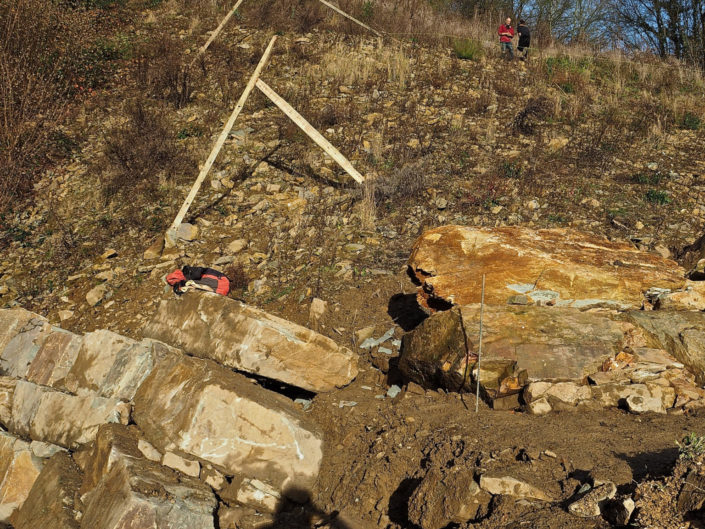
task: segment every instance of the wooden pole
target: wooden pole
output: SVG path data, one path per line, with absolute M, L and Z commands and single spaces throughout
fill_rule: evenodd
M 481 362 L 482 349 L 483 327 L 484 298 L 485 290 L 485 275 L 484 273 L 482 279 L 481 302 L 480 323 L 479 336 L 478 359 L 477 365 L 478 367 L 477 381 L 476 392 L 476 405 L 475 410 L 477 414 L 479 410 L 480 388 Z
M 215 40 L 229 20 L 234 14 L 244 0 L 238 0 L 234 6 L 227 14 L 223 19 L 217 28 L 216 28 L 207 41 L 198 51 L 195 56 L 190 65 L 191 65 L 207 50 L 211 43 Z
M 344 17 L 349 19 L 366 29 L 372 32 L 377 36 L 382 37 L 382 34 L 355 18 L 340 9 L 336 6 L 325 0 L 318 0 L 323 4 L 335 11 Z
M 228 121 L 222 131 L 183 204 L 170 228 L 167 231 L 165 239 L 166 244 L 170 246 L 175 245 L 176 239 L 176 233 L 195 197 L 221 149 L 231 130 L 249 95 L 253 90 L 258 79 L 270 56 L 276 40 L 276 34 L 271 40 L 254 72 L 244 90 Z
M 276 105 L 298 126 L 354 179 L 359 183 L 364 183 L 364 178 L 354 167 L 348 159 L 344 156 L 327 140 L 302 116 L 261 79 L 256 82 L 257 88 L 261 91 Z

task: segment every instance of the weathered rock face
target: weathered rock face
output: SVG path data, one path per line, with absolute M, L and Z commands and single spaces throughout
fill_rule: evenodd
M 81 483 L 81 472 L 69 454 L 65 452 L 58 452 L 47 461 L 29 493 L 27 498 L 13 519 L 13 524 L 16 529 L 33 529 L 44 527 L 55 529 L 79 529 L 79 517 L 77 501 L 79 488 Z
M 630 341 L 631 325 L 614 321 L 601 314 L 580 311 L 570 308 L 544 307 L 486 306 L 484 312 L 482 361 L 488 371 L 493 364 L 500 365 L 502 360 L 513 363 L 518 370 L 526 370 L 529 380 L 562 379 L 579 379 L 598 370 L 605 359 L 616 354 Z M 461 388 L 463 380 L 473 371 L 466 368 L 466 357 L 473 367 L 479 346 L 479 305 L 469 305 L 436 314 L 424 321 L 418 328 L 404 336 L 399 369 L 410 379 L 425 386 L 441 385 L 456 390 Z M 495 374 L 499 377 L 512 375 L 500 371 Z
M 188 293 L 180 298 L 162 302 L 154 319 L 144 332 L 146 336 L 162 341 L 196 356 L 211 359 L 223 365 L 290 384 L 314 392 L 327 391 L 346 385 L 357 376 L 357 360 L 351 351 L 338 345 L 330 339 L 308 329 L 222 296 Z
M 425 232 L 416 242 L 408 262 L 411 274 L 420 284 L 418 298 L 421 305 L 427 307 L 436 303 L 462 305 L 480 302 L 482 275 L 486 275 L 485 302 L 489 304 L 505 304 L 508 298 L 517 294 L 524 294 L 533 301 L 548 301 L 578 307 L 602 302 L 607 305 L 640 307 L 645 291 L 651 287 L 678 289 L 683 287 L 685 271 L 673 261 L 637 250 L 627 243 L 612 242 L 603 238 L 567 229 L 532 230 L 518 227 L 488 228 L 474 228 L 458 226 L 444 226 Z
M 169 451 L 189 457 L 195 457 L 210 463 L 227 475 L 243 475 L 265 482 L 282 491 L 290 487 L 309 489 L 314 482 L 322 457 L 322 438 L 316 427 L 285 398 L 256 386 L 246 378 L 210 361 L 196 358 L 166 354 L 157 364 L 135 395 L 134 419 L 149 441 L 163 452 Z
M 665 349 L 673 356 L 688 367 L 696 376 L 700 384 L 705 383 L 705 314 L 698 312 L 649 311 L 630 311 L 627 316 L 627 320 L 644 329 L 648 339 L 653 347 Z
M 120 529 L 127 527 L 134 529 L 188 529 L 195 528 L 212 529 L 214 525 L 213 514 L 218 503 L 210 488 L 196 479 L 177 475 L 174 471 L 141 457 L 137 448 L 137 441 L 128 430 L 110 425 L 101 428 L 92 457 L 93 464 L 84 481 L 82 490 L 95 483 L 95 487 L 85 495 L 85 508 L 80 528 Z
M 130 414 L 130 405 L 117 399 L 108 399 L 92 395 L 80 396 L 68 394 L 21 380 L 16 383 L 12 398 L 12 410 L 9 428 L 12 432 L 35 440 L 48 442 L 68 448 L 73 448 L 93 440 L 100 425 L 112 422 L 127 424 Z
M 32 454 L 30 444 L 0 430 L 0 522 L 7 522 L 12 514 L 22 505 L 29 494 L 41 470 L 43 461 Z

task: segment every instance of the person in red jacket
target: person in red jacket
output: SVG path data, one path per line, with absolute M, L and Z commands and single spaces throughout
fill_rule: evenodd
M 508 17 L 504 24 L 500 25 L 498 32 L 500 39 L 501 48 L 502 54 L 507 56 L 511 59 L 514 58 L 512 41 L 515 35 L 515 31 L 511 24 L 511 18 Z

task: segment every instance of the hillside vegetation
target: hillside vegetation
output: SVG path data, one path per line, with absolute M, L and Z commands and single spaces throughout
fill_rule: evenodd
M 555 45 L 534 48 L 528 62 L 504 62 L 494 36 L 496 21 L 489 16 L 470 19 L 432 9 L 426 2 L 340 2 L 342 7 L 390 36 L 378 38 L 314 1 L 247 1 L 205 55 L 194 61 L 195 53 L 231 6 L 223 2 L 191 1 L 59 2 L 38 10 L 37 0 L 26 0 L 2 7 L 3 39 L 4 95 L 2 190 L 0 299 L 4 305 L 19 304 L 58 319 L 59 310 L 76 314 L 64 324 L 90 329 L 100 324 L 129 332 L 147 292 L 159 292 L 159 277 L 172 265 L 224 262 L 241 287 L 235 295 L 301 320 L 297 307 L 304 298 L 340 293 L 389 277 L 390 296 L 400 285 L 390 277 L 403 269 L 412 242 L 424 229 L 443 224 L 571 226 L 620 238 L 631 238 L 643 248 L 674 256 L 702 233 L 705 216 L 702 180 L 705 174 L 705 82 L 701 71 L 676 60 L 591 51 L 589 47 Z M 187 254 L 168 255 L 162 268 L 139 270 L 141 253 L 168 227 L 273 33 L 281 34 L 263 78 L 331 141 L 369 179 L 362 187 L 355 183 L 260 93 L 253 93 L 190 212 L 202 232 Z M 96 308 L 86 305 L 84 294 L 108 276 L 114 303 Z M 246 252 L 228 260 L 232 240 L 245 240 Z M 101 256 L 111 248 L 120 258 L 106 262 Z

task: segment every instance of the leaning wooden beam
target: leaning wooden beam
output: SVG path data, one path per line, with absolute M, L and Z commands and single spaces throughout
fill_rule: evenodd
M 205 178 L 212 166 L 231 130 L 249 95 L 253 90 L 258 79 L 270 56 L 277 36 L 273 36 L 261 59 L 249 81 L 229 119 L 222 131 L 208 158 L 202 168 L 187 197 L 177 215 L 173 223 L 167 231 L 165 239 L 167 245 L 173 246 L 176 241 L 176 233 Z
M 277 106 L 318 145 L 329 155 L 354 179 L 360 183 L 364 183 L 364 178 L 354 167 L 348 159 L 344 156 L 329 142 L 304 118 L 269 86 L 263 81 L 260 78 L 256 83 L 257 88 L 261 91 Z
M 229 20 L 234 14 L 244 0 L 238 0 L 234 6 L 227 14 L 223 19 L 220 24 L 213 32 L 205 44 L 199 49 L 191 63 L 191 65 L 207 50 L 211 43 L 215 40 Z
M 318 0 L 323 4 L 335 11 L 346 18 L 351 20 L 366 29 L 372 32 L 381 38 L 382 34 L 355 18 L 343 11 L 341 9 L 325 0 Z

